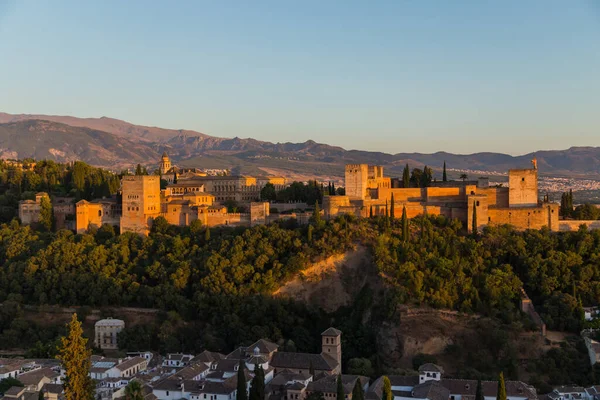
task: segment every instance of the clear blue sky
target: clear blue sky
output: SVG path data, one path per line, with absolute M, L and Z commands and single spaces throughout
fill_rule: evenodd
M 249 137 L 276 142 L 313 140 L 346 147 L 391 152 L 432 152 L 442 150 L 456 152 L 496 151 L 519 154 L 535 150 L 567 148 L 574 145 L 600 146 L 600 0 L 498 0 L 284 1 L 133 1 L 0 0 L 0 111 L 12 113 L 38 113 L 89 117 L 110 116 L 139 124 L 197 130 L 214 136 Z

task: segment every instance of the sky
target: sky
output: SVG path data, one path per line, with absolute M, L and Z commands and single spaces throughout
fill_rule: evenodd
M 138 124 L 195 130 L 218 137 L 248 137 L 275 142 L 314 140 L 351 149 L 382 151 L 390 153 L 447 151 L 464 154 L 483 151 L 522 154 L 537 150 L 600 145 L 600 0 L 413 0 L 369 1 L 339 0 L 267 1 L 27 0 L 0 0 L 0 112 L 69 115 L 81 117 L 109 116 Z

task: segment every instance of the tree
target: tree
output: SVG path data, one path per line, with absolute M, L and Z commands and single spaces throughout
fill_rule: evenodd
M 260 195 L 261 200 L 266 201 L 275 201 L 277 197 L 275 187 L 272 183 L 268 182 L 261 190 Z
M 135 172 L 135 175 L 140 176 L 138 175 L 143 175 L 143 172 L 141 164 L 137 164 Z
M 211 236 L 210 232 L 210 228 L 207 226 L 205 230 L 205 238 L 204 236 L 205 242 L 209 243 L 208 242 L 210 241 Z
M 414 168 L 411 173 L 410 179 L 410 183 L 415 187 L 421 187 L 423 171 L 422 170 L 418 168 Z
M 314 228 L 313 225 L 309 225 L 307 229 L 307 239 L 308 243 L 312 243 L 312 236 Z
M 463 182 L 467 180 L 468 177 L 467 174 L 463 173 L 460 176 L 460 178 Z
M 315 379 L 315 373 L 314 366 L 312 362 L 312 360 L 311 359 L 309 366 L 309 373 L 313 378 L 314 381 Z
M 477 212 L 476 201 L 473 202 L 472 222 L 472 234 L 476 236 L 478 232 Z
M 70 322 L 67 326 L 68 330 L 67 336 L 61 338 L 61 342 L 57 358 L 61 361 L 62 365 L 65 370 L 64 389 L 66 400 L 94 400 L 94 385 L 92 380 L 89 375 L 91 351 L 86 346 L 88 340 L 82 336 L 83 332 L 80 321 L 76 318 L 78 314 L 74 313 Z
M 173 174 L 173 184 L 177 184 L 177 173 L 174 169 Z
M 318 200 L 317 202 L 316 200 L 312 218 L 312 219 L 315 226 L 320 227 L 320 226 L 322 223 L 321 215 Z
M 407 215 L 406 206 L 403 206 L 402 219 L 402 238 L 404 242 L 408 241 L 409 237 L 409 228 Z
M 478 380 L 477 385 L 476 391 L 475 400 L 485 400 L 485 398 L 483 394 L 481 380 Z
M 369 211 L 369 217 L 372 218 L 373 218 L 373 207 L 371 204 Z
M 265 382 L 264 371 L 260 365 L 256 364 L 254 370 L 255 374 L 252 380 L 249 395 L 249 400 L 264 400 L 265 396 Z
M 499 377 L 497 393 L 497 400 L 507 400 L 507 397 L 505 384 L 503 372 L 500 372 Z
M 10 388 L 15 386 L 19 387 L 23 387 L 24 386 L 22 382 L 21 382 L 15 378 L 10 377 L 0 380 L 0 393 L 4 394 Z
M 237 379 L 237 400 L 248 400 L 248 396 L 247 391 L 245 373 L 245 364 L 243 360 L 240 360 L 238 368 Z
M 357 378 L 357 379 L 352 392 L 352 400 L 364 400 L 364 391 L 361 382 L 360 378 Z
M 366 358 L 353 358 L 348 361 L 347 373 L 354 375 L 358 375 L 371 377 L 375 375 L 375 371 L 370 360 Z
M 395 212 L 394 199 L 394 195 L 393 192 L 391 196 L 390 209 L 390 217 L 393 221 L 395 218 Z
M 391 383 L 388 377 L 384 375 L 383 380 L 383 391 L 382 400 L 392 400 L 393 398 L 391 387 Z
M 447 176 L 446 167 L 446 163 L 444 160 L 443 169 L 443 173 L 442 180 L 443 182 L 447 182 Z
M 431 183 L 433 180 L 433 172 L 431 168 L 426 166 L 424 166 L 424 168 L 420 177 L 420 187 L 429 187 Z
M 162 216 L 160 216 L 156 218 L 152 221 L 151 233 L 159 233 L 163 234 L 167 233 L 167 231 L 170 225 L 166 218 Z
M 142 386 L 139 381 L 138 381 L 134 379 L 129 382 L 125 389 L 125 396 L 126 400 L 143 400 L 144 398 L 142 387 Z
M 46 196 L 41 196 L 40 207 L 39 223 L 44 229 L 48 231 L 52 230 L 54 220 L 53 213 L 53 208 L 49 198 Z
M 337 377 L 337 388 L 336 393 L 337 391 L 337 396 L 336 400 L 345 400 L 345 396 L 343 384 L 341 376 L 341 374 L 340 373 Z
M 410 170 L 408 165 L 407 163 L 403 171 L 403 186 L 404 188 L 408 188 L 410 185 Z

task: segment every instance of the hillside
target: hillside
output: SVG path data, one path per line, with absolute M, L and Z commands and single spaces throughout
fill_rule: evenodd
M 130 141 L 102 131 L 87 128 L 75 127 L 58 123 L 38 120 L 28 120 L 4 124 L 0 124 L 0 158 L 21 158 L 49 159 L 60 161 L 68 161 L 83 160 L 93 165 L 112 167 L 120 164 L 131 163 L 137 163 L 158 162 L 158 154 L 149 147 L 143 144 Z
M 249 138 L 222 138 L 205 135 L 196 131 L 166 129 L 141 126 L 110 118 L 83 118 L 37 115 L 15 115 L 0 113 L 0 156 L 16 158 L 34 156 L 38 158 L 48 157 L 59 160 L 67 161 L 76 157 L 97 166 L 129 166 L 139 163 L 154 167 L 161 153 L 166 150 L 177 166 L 232 169 L 235 173 L 256 174 L 279 174 L 295 179 L 314 177 L 322 179 L 342 178 L 345 163 L 366 163 L 383 165 L 390 176 L 400 176 L 405 165 L 409 164 L 411 168 L 429 166 L 440 175 L 444 160 L 448 165 L 450 177 L 456 180 L 462 171 L 498 172 L 504 173 L 511 168 L 527 168 L 535 154 L 541 175 L 600 179 L 600 147 L 574 147 L 564 150 L 550 150 L 516 156 L 498 153 L 486 152 L 470 154 L 457 154 L 438 152 L 432 154 L 412 153 L 387 153 L 345 149 L 309 140 L 302 143 L 272 143 Z M 54 125 L 40 124 L 41 120 L 51 121 Z M 70 134 L 66 139 L 65 130 Z

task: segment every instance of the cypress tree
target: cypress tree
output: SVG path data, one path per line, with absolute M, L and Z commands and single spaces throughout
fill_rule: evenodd
M 497 392 L 497 400 L 507 400 L 507 397 L 505 383 L 504 379 L 503 372 L 500 372 L 499 377 Z
M 478 380 L 477 385 L 475 400 L 485 400 L 483 393 L 482 388 L 481 380 Z
M 135 172 L 135 175 L 139 175 L 138 176 L 143 174 L 142 168 L 141 164 L 137 164 Z
M 388 377 L 384 375 L 383 380 L 383 389 L 382 400 L 392 400 L 393 398 L 392 392 L 391 389 L 391 383 Z
M 388 208 L 388 203 L 386 199 L 385 212 L 385 216 L 387 219 L 389 215 Z
M 372 218 L 373 218 L 373 207 L 371 204 L 369 212 L 369 217 Z
M 312 360 L 311 359 L 309 366 L 309 373 L 313 378 L 314 381 L 315 379 L 315 373 L 314 366 L 312 362 Z
M 240 360 L 238 368 L 237 379 L 237 400 L 248 400 L 248 396 L 247 391 L 245 373 L 244 371 L 245 365 L 243 360 Z
M 394 197 L 394 194 L 392 193 L 391 197 L 390 212 L 390 217 L 393 221 L 395 217 Z
M 90 359 L 91 355 L 91 351 L 86 347 L 87 341 L 83 336 L 83 331 L 81 326 L 81 322 L 77 319 L 77 314 L 73 314 L 71 321 L 68 325 L 68 331 L 67 336 L 61 338 L 61 342 L 57 359 L 61 361 L 62 365 L 65 370 L 64 389 L 66 400 L 93 400 L 95 388 L 92 380 L 89 375 L 91 363 Z
M 47 196 L 41 197 L 40 206 L 39 222 L 42 227 L 48 231 L 52 230 L 53 225 L 54 221 L 53 208 L 51 202 Z
M 408 220 L 407 215 L 406 208 L 404 205 L 402 215 L 402 235 L 404 242 L 408 241 L 409 237 L 409 231 Z
M 315 203 L 315 206 L 313 214 L 313 218 L 315 225 L 319 225 L 321 221 L 321 217 L 319 205 L 319 204 L 317 200 Z
M 476 203 L 474 200 L 473 205 L 472 226 L 472 231 L 474 235 L 477 235 L 478 231 L 477 214 L 477 210 Z
M 255 374 L 252 380 L 249 395 L 249 400 L 264 400 L 265 394 L 264 371 L 260 365 L 256 364 L 254 370 Z
M 211 238 L 210 231 L 210 230 L 208 226 L 207 226 L 205 230 L 205 242 L 206 242 L 210 241 L 210 236 Z
M 174 169 L 173 176 L 173 184 L 177 184 L 177 174 L 175 170 Z
M 314 228 L 313 225 L 309 225 L 308 228 L 307 235 L 307 239 L 308 243 L 312 243 L 312 236 Z
M 408 188 L 410 185 L 410 170 L 408 165 L 407 163 L 403 171 L 403 186 L 404 188 Z
M 359 378 L 357 378 L 357 379 L 352 392 L 352 400 L 364 400 L 364 391 Z
M 443 176 L 442 178 L 443 182 L 447 182 L 446 164 L 446 163 L 444 160 L 443 169 Z
M 332 181 L 331 186 L 331 195 L 335 195 L 336 193 L 336 191 L 334 183 Z
M 343 382 L 342 384 L 341 374 L 339 374 L 337 378 L 337 399 L 335 400 L 345 400 L 345 396 L 343 388 Z

